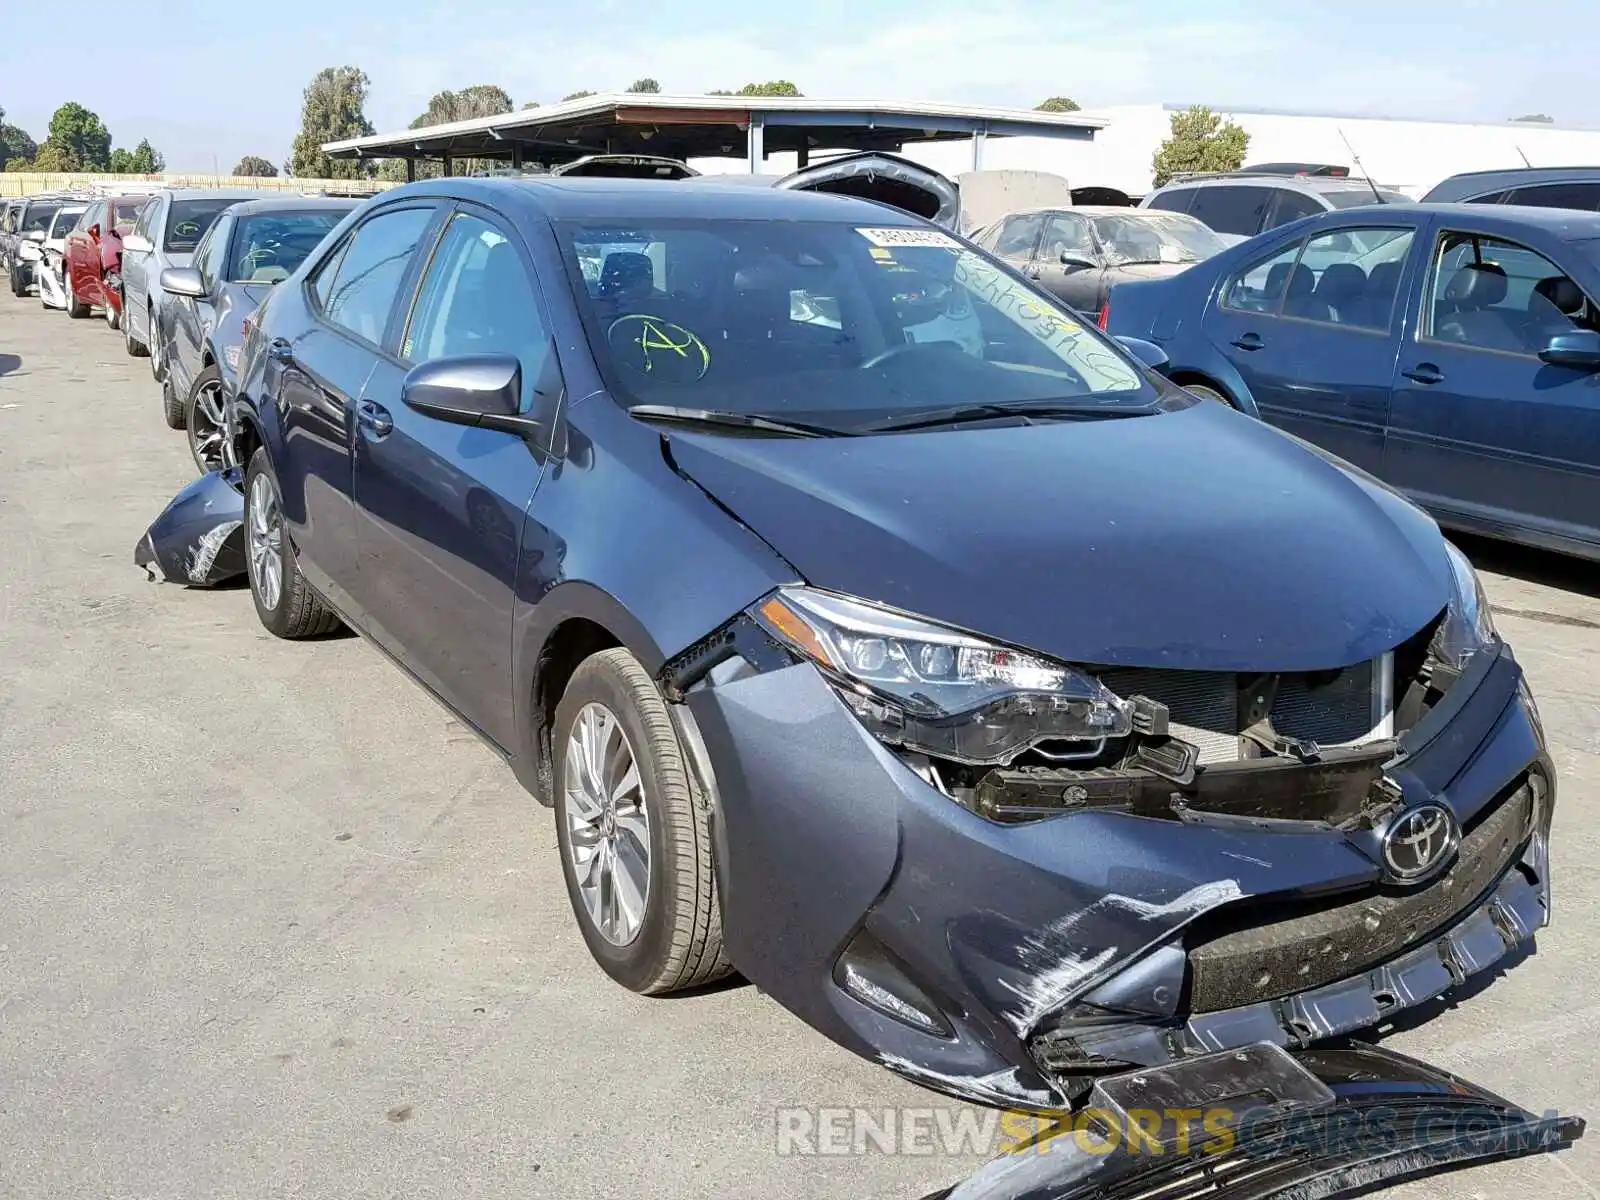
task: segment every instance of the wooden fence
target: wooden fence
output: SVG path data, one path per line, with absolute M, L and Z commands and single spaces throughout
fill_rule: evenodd
M 395 182 L 375 180 L 342 180 L 272 177 L 267 178 L 192 174 L 122 175 L 104 173 L 0 173 L 0 197 L 26 196 L 45 191 L 92 187 L 98 190 L 110 190 L 121 184 L 130 185 L 133 191 L 143 192 L 156 187 L 282 191 L 288 193 L 318 193 L 326 191 L 344 194 L 369 195 L 397 186 Z

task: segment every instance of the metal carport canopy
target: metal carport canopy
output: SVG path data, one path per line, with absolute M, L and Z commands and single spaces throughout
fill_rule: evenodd
M 768 152 L 796 152 L 803 165 L 812 150 L 901 150 L 909 143 L 972 139 L 974 166 L 979 166 L 985 137 L 1026 136 L 1090 141 L 1106 121 L 1075 114 L 937 104 L 771 97 L 610 93 L 486 117 L 327 143 L 321 149 L 334 158 L 389 158 L 445 160 L 456 158 L 505 159 L 516 165 L 536 163 L 552 166 L 595 153 L 653 154 L 674 158 L 743 158 L 754 173 Z

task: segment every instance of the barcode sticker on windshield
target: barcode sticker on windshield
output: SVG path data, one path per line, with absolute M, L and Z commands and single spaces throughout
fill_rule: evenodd
M 959 244 L 949 235 L 937 230 L 899 227 L 901 228 L 858 228 L 857 232 L 875 246 L 890 248 L 903 247 L 934 247 L 950 249 L 959 248 Z

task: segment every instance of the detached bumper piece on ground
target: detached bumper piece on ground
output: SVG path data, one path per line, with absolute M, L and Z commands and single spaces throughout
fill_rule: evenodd
M 207 588 L 242 575 L 246 571 L 244 553 L 242 471 L 235 469 L 203 475 L 178 493 L 135 546 L 134 563 L 146 570 L 152 582 L 168 582 Z
M 1580 1117 L 1534 1114 L 1462 1079 L 1392 1052 L 1362 1045 L 1292 1054 L 1268 1044 L 1100 1080 L 1080 1118 L 1044 1128 L 1034 1142 L 986 1165 L 967 1180 L 926 1200 L 1118 1200 L 1123 1197 L 1206 1198 L 1217 1200 L 1355 1196 L 1411 1179 L 1562 1148 L 1581 1138 L 1586 1124 Z

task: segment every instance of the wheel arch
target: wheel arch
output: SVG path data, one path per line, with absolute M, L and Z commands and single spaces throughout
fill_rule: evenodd
M 1167 377 L 1178 386 L 1193 384 L 1206 387 L 1221 394 L 1233 408 L 1259 419 L 1260 414 L 1254 399 L 1244 381 L 1232 369 L 1212 369 L 1184 366 L 1171 368 Z

